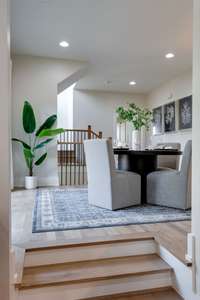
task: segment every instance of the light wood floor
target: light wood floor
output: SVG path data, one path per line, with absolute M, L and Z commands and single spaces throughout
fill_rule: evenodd
M 136 300 L 181 300 L 182 298 L 173 290 L 167 290 L 165 291 L 161 291 L 149 293 L 148 294 L 134 295 L 114 297 L 112 295 L 112 298 L 108 297 L 99 298 L 99 300 Z M 92 299 L 90 300 L 94 300 L 96 299 Z
M 44 246 L 61 244 L 66 242 L 96 239 L 105 237 L 108 238 L 116 235 L 135 234 L 149 232 L 155 235 L 158 242 L 165 247 L 178 258 L 184 262 L 185 262 L 186 247 L 187 233 L 189 233 L 191 229 L 191 222 L 187 221 L 163 223 L 137 225 L 133 225 L 114 227 L 110 227 L 91 229 L 73 230 L 52 232 L 40 233 L 32 233 L 32 217 L 35 195 L 35 191 L 21 190 L 12 192 L 12 245 L 24 248 L 28 248 L 34 245 L 39 247 Z

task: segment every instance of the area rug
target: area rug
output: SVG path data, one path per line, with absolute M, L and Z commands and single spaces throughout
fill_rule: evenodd
M 88 202 L 88 194 L 86 188 L 54 188 L 50 189 L 39 189 L 36 194 L 36 198 L 33 219 L 33 233 L 68 230 L 75 229 L 95 228 L 126 225 L 137 224 L 154 223 L 174 221 L 189 220 L 191 219 L 191 211 L 184 211 L 182 210 L 164 207 L 147 205 L 138 206 L 134 206 L 127 208 L 113 211 L 89 205 Z

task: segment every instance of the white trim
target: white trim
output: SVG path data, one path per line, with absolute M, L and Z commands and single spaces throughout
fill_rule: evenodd
M 58 176 L 53 176 L 49 177 L 47 174 L 47 177 L 38 177 L 38 184 L 39 188 L 41 186 L 59 186 L 59 181 Z M 15 178 L 15 182 L 14 186 L 17 187 L 24 187 L 25 185 L 25 177 L 17 177 L 19 178 Z
M 164 260 L 173 268 L 174 274 L 172 278 L 172 284 L 174 288 L 177 292 L 179 294 L 186 300 L 199 300 L 199 296 L 198 295 L 193 293 L 192 280 L 192 268 L 185 265 L 162 246 L 158 246 L 158 253 L 163 260 Z

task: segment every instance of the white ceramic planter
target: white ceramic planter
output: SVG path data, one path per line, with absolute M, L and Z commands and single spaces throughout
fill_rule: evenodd
M 141 137 L 140 146 L 140 150 L 145 150 L 146 149 L 147 137 L 147 131 L 145 127 L 143 126 L 141 129 Z
M 35 176 L 26 176 L 25 179 L 25 188 L 28 189 L 33 189 L 37 188 L 37 177 Z
M 141 130 L 133 130 L 132 133 L 132 149 L 135 150 L 140 150 L 141 146 Z

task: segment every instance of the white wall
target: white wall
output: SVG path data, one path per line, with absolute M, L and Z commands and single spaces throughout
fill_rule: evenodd
M 86 129 L 88 125 L 91 125 L 93 130 L 96 132 L 102 131 L 104 137 L 115 137 L 116 133 L 115 119 L 116 115 L 115 112 L 116 108 L 120 105 L 126 105 L 127 103 L 134 102 L 139 105 L 144 106 L 144 99 L 145 99 L 143 95 L 138 95 L 123 93 L 117 93 L 96 91 L 92 91 L 74 90 L 74 128 L 81 128 Z
M 167 103 L 173 101 L 175 101 L 179 99 L 192 94 L 192 72 L 191 70 L 187 72 L 176 78 L 175 78 L 149 93 L 146 98 L 146 105 L 151 109 Z M 152 141 L 154 145 L 160 142 L 180 142 L 183 150 L 184 145 L 187 140 L 192 138 L 192 130 L 184 130 L 171 133 L 167 133 L 160 135 L 153 136 Z
M 200 193 L 200 0 L 194 0 L 194 21 L 193 44 L 193 156 L 192 185 L 192 231 L 196 239 L 196 263 L 197 279 L 196 277 L 197 287 L 198 299 L 200 299 L 200 203 L 199 199 Z
M 1 107 L 0 112 L 0 133 L 1 137 L 0 150 L 0 191 L 1 195 L 0 200 L 0 299 L 5 300 L 11 299 L 9 296 L 10 284 L 9 272 L 10 236 L 10 180 L 9 176 L 10 170 L 9 164 L 10 154 L 10 85 L 10 66 L 11 68 L 10 59 L 9 36 L 9 15 L 8 0 L 0 0 L 0 71 L 0 103 Z
M 21 115 L 24 101 L 28 99 L 33 105 L 36 115 L 38 125 L 48 117 L 49 115 L 57 112 L 57 88 L 58 84 L 75 73 L 80 69 L 85 67 L 83 63 L 76 62 L 57 59 L 46 58 L 26 56 L 14 56 L 12 59 L 13 64 L 12 97 L 12 137 L 25 138 L 25 137 L 22 127 Z M 39 185 L 54 185 L 58 184 L 57 165 L 56 142 L 51 145 L 48 154 L 48 160 L 36 170 L 35 174 L 39 176 Z M 13 143 L 14 180 L 15 186 L 22 186 L 24 183 L 24 176 L 27 175 L 27 169 L 25 164 L 20 146 Z
M 57 126 L 63 128 L 67 129 L 73 128 L 73 106 L 74 88 L 75 84 L 58 94 L 57 101 Z

